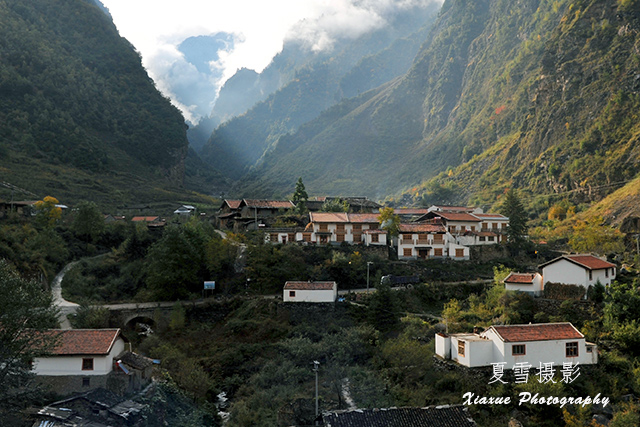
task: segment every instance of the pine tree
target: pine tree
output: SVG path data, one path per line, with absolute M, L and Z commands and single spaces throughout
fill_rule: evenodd
M 524 241 L 528 230 L 526 213 L 520 199 L 515 190 L 511 189 L 506 193 L 505 201 L 502 207 L 501 213 L 509 218 L 509 224 L 507 228 L 507 237 L 508 243 L 517 246 L 521 245 Z
M 295 187 L 295 191 L 292 198 L 292 202 L 294 203 L 296 212 L 301 215 L 304 215 L 307 211 L 306 203 L 308 200 L 308 195 L 301 177 L 299 177 Z

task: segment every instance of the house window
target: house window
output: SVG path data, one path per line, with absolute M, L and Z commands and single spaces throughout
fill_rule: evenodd
M 497 223 L 493 223 L 492 226 L 493 229 L 498 229 L 498 225 Z
M 274 233 L 270 234 L 270 241 L 275 243 L 278 242 L 278 237 L 279 237 L 277 233 Z
M 608 278 L 609 276 L 609 269 L 607 269 L 609 268 L 605 269 L 605 277 Z
M 566 357 L 577 357 L 578 355 L 578 342 L 570 342 L 566 343 Z
M 475 231 L 475 226 L 471 226 L 470 229 L 471 231 Z
M 524 344 L 521 344 L 517 345 L 512 345 L 512 355 L 515 356 L 525 355 L 526 353 L 526 348 Z
M 379 236 L 376 234 L 372 234 L 371 237 L 371 242 L 374 243 L 378 243 L 379 241 Z
M 479 241 L 483 242 L 487 240 L 486 239 L 485 236 L 479 236 Z
M 452 232 L 456 231 L 456 226 L 454 225 L 452 226 L 450 226 L 450 231 Z
M 493 241 L 495 240 L 494 237 L 495 236 L 488 236 L 488 241 L 494 242 Z
M 403 234 L 402 236 L 402 240 L 404 241 L 408 241 L 412 240 L 412 235 L 410 234 Z
M 336 230 L 339 231 L 344 231 L 345 229 L 345 225 L 343 224 L 337 224 L 336 226 Z
M 586 346 L 586 352 L 588 353 L 592 353 L 593 351 L 593 347 L 591 346 Z
M 443 249 L 441 248 L 434 248 L 434 256 L 438 257 L 442 257 L 443 255 Z
M 443 244 L 443 235 L 439 234 L 435 234 L 437 235 L 434 235 L 434 244 Z
M 378 224 L 369 224 L 369 229 L 372 230 L 377 230 L 378 228 Z
M 83 377 L 82 380 L 82 387 L 90 387 L 90 377 Z
M 403 251 L 403 256 L 406 257 L 411 257 L 412 255 L 412 249 L 410 248 L 404 248 Z
M 455 255 L 457 258 L 461 258 L 464 257 L 464 249 L 455 249 Z
M 328 231 L 328 224 L 324 223 L 320 223 L 322 224 L 319 224 L 319 231 Z
M 345 235 L 343 234 L 337 234 L 336 237 L 336 241 L 339 242 L 344 242 L 345 240 Z
M 354 224 L 353 223 L 352 228 L 354 231 L 357 230 L 362 230 L 362 224 Z
M 362 240 L 362 234 L 358 232 L 353 234 L 353 241 L 356 242 L 361 242 Z
M 293 242 L 295 242 L 296 238 L 295 239 L 295 234 L 293 233 L 289 233 L 288 236 L 288 241 Z
M 83 358 L 82 361 L 82 370 L 93 370 L 94 368 L 94 359 L 92 358 Z
M 310 242 L 311 240 L 311 234 L 309 233 L 303 233 L 303 240 L 306 242 Z
M 463 341 L 458 341 L 458 355 L 464 357 L 465 355 L 465 342 Z
M 296 293 L 295 291 L 289 291 L 289 297 L 293 298 L 294 296 L 295 298 Z
M 590 281 L 593 280 L 593 275 L 591 270 L 589 270 L 589 279 Z

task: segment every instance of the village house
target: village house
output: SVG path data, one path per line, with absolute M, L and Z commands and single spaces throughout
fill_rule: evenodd
M 539 367 L 541 363 L 552 363 L 557 366 L 570 362 L 574 365 L 596 364 L 598 360 L 597 345 L 585 341 L 584 335 L 577 330 L 571 323 L 548 323 L 544 324 L 508 325 L 493 325 L 480 334 L 474 333 L 445 334 L 439 333 L 435 335 L 436 355 L 442 358 L 454 361 L 461 365 L 468 367 L 489 366 L 496 363 L 505 363 L 504 370 L 511 369 L 518 363 L 526 363 L 535 368 Z
M 287 281 L 283 289 L 283 302 L 308 302 L 319 303 L 334 302 L 337 298 L 337 283 L 333 281 L 320 282 L 306 281 Z
M 33 372 L 45 383 L 51 385 L 57 393 L 62 394 L 87 390 L 99 387 L 107 387 L 107 376 L 114 371 L 114 363 L 125 350 L 125 340 L 121 333 L 120 329 L 72 329 L 70 330 L 51 330 L 47 332 L 55 336 L 58 341 L 56 347 L 51 350 L 49 356 L 36 358 L 33 362 Z
M 488 213 L 482 213 L 482 209 L 476 208 L 450 207 L 452 210 L 447 210 L 443 207 L 432 206 L 433 210 L 419 218 L 418 221 L 422 221 L 438 219 L 443 223 L 449 233 L 456 237 L 456 243 L 463 246 L 467 246 L 490 245 L 499 243 L 503 241 L 503 236 L 509 221 L 508 218 L 500 214 Z
M 427 223 L 399 224 L 399 235 L 397 241 L 398 259 L 410 259 L 449 258 L 460 260 L 469 259 L 469 248 L 456 243 L 452 235 L 448 233 L 445 226 L 438 220 Z
M 346 243 L 358 244 L 363 243 L 371 245 L 387 245 L 387 233 L 383 230 L 379 230 L 379 214 L 373 213 L 315 212 L 310 212 L 310 221 L 302 235 L 302 241 L 323 244 L 348 242 Z
M 239 207 L 242 200 L 235 200 L 225 199 L 222 204 L 218 211 L 217 217 L 217 226 L 221 228 L 233 228 L 235 218 L 240 216 Z
M 193 214 L 196 210 L 195 206 L 189 205 L 182 205 L 172 213 L 174 213 L 174 215 L 185 216 L 189 216 Z
M 616 265 L 589 254 L 572 254 L 559 257 L 538 266 L 542 271 L 542 275 L 544 279 L 544 284 L 549 283 L 555 283 L 579 285 L 587 289 L 599 282 L 605 286 L 609 286 L 616 276 Z
M 543 277 L 538 273 L 520 273 L 512 272 L 504 279 L 505 290 L 525 292 L 533 296 L 541 296 L 544 290 Z

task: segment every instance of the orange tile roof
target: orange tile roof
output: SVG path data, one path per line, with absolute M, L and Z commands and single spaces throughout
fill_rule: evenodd
M 492 326 L 488 329 L 493 329 L 504 342 L 518 342 L 541 341 L 552 340 L 581 339 L 585 336 L 577 330 L 572 324 L 568 323 L 531 324 L 525 325 L 514 325 Z
M 231 200 L 225 199 L 223 203 L 228 205 L 230 209 L 238 209 L 242 200 Z
M 440 224 L 399 224 L 399 231 L 402 233 L 446 233 L 446 230 L 444 226 Z
M 505 283 L 529 284 L 532 284 L 536 273 L 517 273 L 511 272 L 504 280 Z
M 348 214 L 343 212 L 310 212 L 310 218 L 311 222 L 334 223 L 348 223 L 349 221 Z
M 307 281 L 309 282 L 301 281 L 286 281 L 284 288 L 286 290 L 332 290 L 335 286 L 337 290 L 337 284 L 333 281 L 319 282 L 315 282 Z
M 54 355 L 104 355 L 108 354 L 117 338 L 120 336 L 121 329 L 72 329 L 70 330 L 49 330 L 48 333 L 57 336 L 59 340 L 57 346 L 49 352 Z
M 131 221 L 136 222 L 151 222 L 156 221 L 160 218 L 157 216 L 134 216 L 131 220 Z
M 394 213 L 398 215 L 422 215 L 427 213 L 430 211 L 426 208 L 394 208 Z
M 542 268 L 561 260 L 565 260 L 579 265 L 590 270 L 595 270 L 611 268 L 615 268 L 617 265 L 610 263 L 592 255 L 584 254 L 577 254 L 575 255 L 564 255 L 559 257 L 540 265 L 539 268 Z
M 351 213 L 347 215 L 350 223 L 379 223 L 379 219 L 380 213 Z

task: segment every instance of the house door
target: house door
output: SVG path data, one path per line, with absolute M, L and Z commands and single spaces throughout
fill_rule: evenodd
M 428 256 L 429 250 L 425 248 L 422 248 L 418 249 L 418 257 L 424 259 L 426 259 Z

